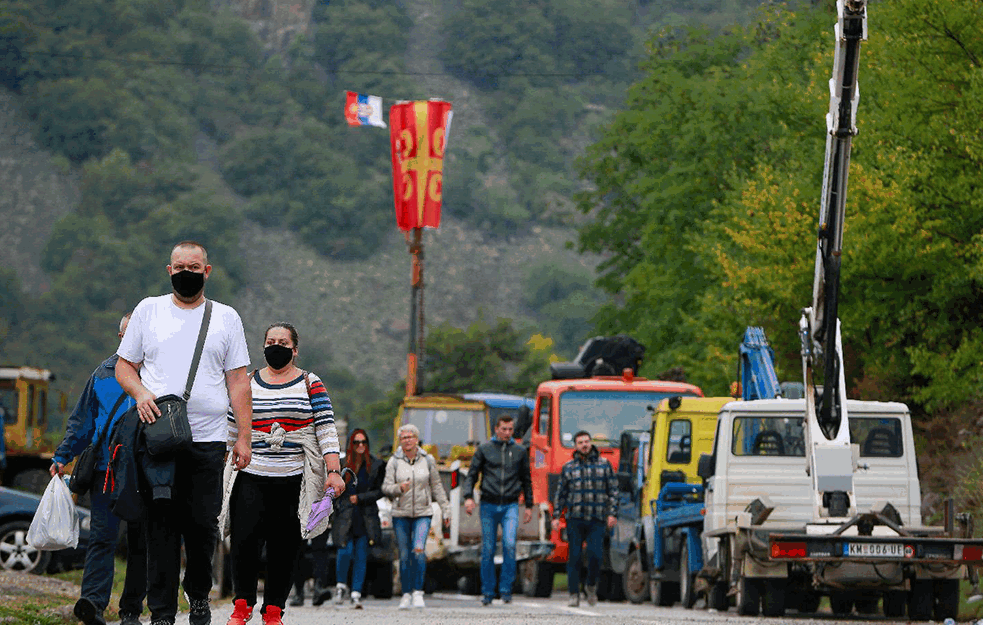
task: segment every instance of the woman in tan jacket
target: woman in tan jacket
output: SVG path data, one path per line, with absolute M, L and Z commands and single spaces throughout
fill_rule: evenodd
M 403 592 L 399 608 L 425 607 L 423 591 L 426 568 L 425 544 L 432 520 L 432 502 L 436 501 L 440 506 L 445 520 L 449 520 L 449 502 L 438 472 L 434 459 L 419 446 L 419 431 L 416 426 L 409 424 L 398 428 L 399 446 L 387 464 L 382 490 L 385 495 L 394 501 L 392 512 L 394 529 L 400 554 L 400 576 Z

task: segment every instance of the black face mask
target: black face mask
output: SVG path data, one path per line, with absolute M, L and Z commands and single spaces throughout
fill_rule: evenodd
M 171 280 L 174 290 L 182 297 L 189 298 L 199 294 L 203 288 L 205 280 L 204 273 L 198 273 L 186 270 L 182 270 L 171 275 Z
M 265 347 L 264 354 L 266 360 L 272 369 L 277 370 L 281 369 L 288 365 L 291 361 L 293 356 L 293 349 L 277 344 L 273 344 Z

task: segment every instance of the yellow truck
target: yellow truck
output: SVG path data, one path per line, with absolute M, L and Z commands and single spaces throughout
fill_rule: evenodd
M 0 472 L 0 484 L 18 489 L 42 493 L 50 478 L 48 471 L 57 443 L 49 431 L 50 383 L 55 376 L 47 369 L 24 366 L 0 366 Z

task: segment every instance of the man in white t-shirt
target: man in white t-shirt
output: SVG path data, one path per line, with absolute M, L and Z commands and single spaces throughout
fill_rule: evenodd
M 194 440 L 191 450 L 175 456 L 175 477 L 170 499 L 150 500 L 147 523 L 148 553 L 148 604 L 154 625 L 173 625 L 177 612 L 182 538 L 185 547 L 186 567 L 182 583 L 190 605 L 189 625 L 209 625 L 211 621 L 208 599 L 212 583 L 212 558 L 218 537 L 217 518 L 221 508 L 223 467 L 227 436 L 227 414 L 230 404 L 240 433 L 232 451 L 237 469 L 248 465 L 251 458 L 251 437 L 252 403 L 247 371 L 249 359 L 241 318 L 233 308 L 214 301 L 200 362 L 188 402 L 188 415 Z M 211 272 L 204 246 L 192 241 L 184 241 L 173 247 L 167 270 L 174 288 L 171 294 L 147 298 L 137 304 L 117 353 L 116 377 L 122 387 L 134 399 L 141 422 L 152 423 L 160 414 L 154 398 L 169 394 L 183 395 L 205 309 L 204 286 Z

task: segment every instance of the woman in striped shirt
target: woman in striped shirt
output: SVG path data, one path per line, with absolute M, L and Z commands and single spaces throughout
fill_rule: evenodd
M 266 330 L 264 355 L 268 365 L 251 376 L 253 412 L 252 429 L 252 460 L 235 478 L 229 502 L 234 609 L 227 625 L 243 625 L 251 616 L 256 599 L 260 548 L 265 541 L 267 557 L 262 616 L 264 625 L 282 625 L 282 614 L 292 581 L 292 570 L 302 539 L 298 516 L 303 489 L 309 490 L 315 475 L 320 494 L 332 486 L 338 496 L 345 488 L 339 472 L 339 445 L 331 402 L 321 381 L 315 374 L 303 371 L 293 364 L 298 352 L 299 335 L 292 325 L 280 322 L 272 325 Z M 229 418 L 229 441 L 236 441 L 237 427 L 230 411 Z M 319 465 L 322 456 L 327 469 Z

